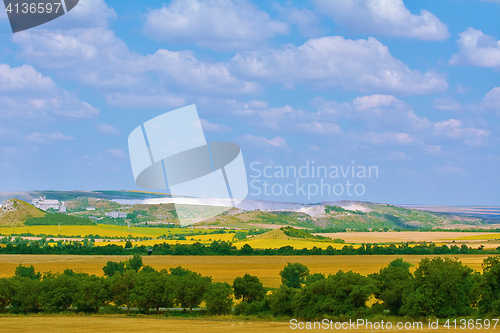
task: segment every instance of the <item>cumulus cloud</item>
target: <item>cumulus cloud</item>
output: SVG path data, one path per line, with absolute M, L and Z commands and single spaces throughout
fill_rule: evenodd
M 450 111 L 456 111 L 461 109 L 462 108 L 461 104 L 451 97 L 445 97 L 441 98 L 438 98 L 434 99 L 432 103 L 433 107 L 439 110 Z
M 500 68 L 500 42 L 490 35 L 486 35 L 480 30 L 476 30 L 472 28 L 470 28 L 459 34 L 460 38 L 458 41 L 459 53 L 453 54 L 449 62 L 452 65 L 459 65 L 472 66 L 487 67 Z
M 288 27 L 285 23 L 271 19 L 267 13 L 261 10 L 255 5 L 247 1 L 213 0 L 206 1 L 190 0 L 174 0 L 169 5 L 165 5 L 160 9 L 149 10 L 143 29 L 145 34 L 157 40 L 178 43 L 194 43 L 200 46 L 221 50 L 248 49 L 256 46 L 277 34 L 288 34 Z
M 50 77 L 44 77 L 41 73 L 37 72 L 32 66 L 26 64 L 19 67 L 10 67 L 9 65 L 0 63 L 0 93 L 10 92 L 31 91 L 49 91 L 53 90 L 57 87 Z
M 302 35 L 311 37 L 320 34 L 321 30 L 319 26 L 320 21 L 317 16 L 314 12 L 306 8 L 300 8 L 294 7 L 291 3 L 287 3 L 284 7 L 278 4 L 274 4 L 274 8 L 279 12 L 284 19 L 286 21 L 297 25 L 301 34 Z
M 483 145 L 486 141 L 490 134 L 488 130 L 476 128 L 466 127 L 462 127 L 462 120 L 458 119 L 451 119 L 443 121 L 434 123 L 434 131 L 436 135 L 448 137 L 454 139 L 463 139 L 465 144 L 473 146 Z
M 494 110 L 492 111 L 500 112 L 500 87 L 495 87 L 485 95 L 485 97 L 483 101 L 483 107 L 489 110 Z
M 339 85 L 346 89 L 362 91 L 395 92 L 410 94 L 425 94 L 445 91 L 449 86 L 441 74 L 430 72 L 423 73 L 417 70 L 411 70 L 401 61 L 391 56 L 387 47 L 374 38 L 354 40 L 345 39 L 341 36 L 332 36 L 310 39 L 304 44 L 297 47 L 289 44 L 285 49 L 275 50 L 257 51 L 237 54 L 231 61 L 232 67 L 236 73 L 251 79 L 270 82 L 293 84 L 307 84 L 319 88 L 328 88 Z
M 103 123 L 100 123 L 95 125 L 96 127 L 101 133 L 109 135 L 119 135 L 122 133 L 117 128 L 111 125 Z
M 272 139 L 268 139 L 264 137 L 255 136 L 250 134 L 245 134 L 245 135 L 236 139 L 236 140 L 246 146 L 255 150 L 263 150 L 273 152 L 279 151 L 292 152 L 288 145 L 286 141 L 283 137 L 277 136 Z
M 312 122 L 304 124 L 298 124 L 297 126 L 302 129 L 308 132 L 310 132 L 316 134 L 338 134 L 342 133 L 340 126 L 334 123 L 326 122 L 322 122 L 312 121 Z
M 152 54 L 142 55 L 130 51 L 125 43 L 115 35 L 113 31 L 103 28 L 92 28 L 90 29 L 75 29 L 58 33 L 34 35 L 28 31 L 14 35 L 13 41 L 19 45 L 21 57 L 48 69 L 64 69 L 65 75 L 69 76 L 81 84 L 97 88 L 112 90 L 149 90 L 153 87 L 162 93 L 175 92 L 202 94 L 217 94 L 228 95 L 251 94 L 258 92 L 260 87 L 254 83 L 240 80 L 230 73 L 227 63 L 202 61 L 196 58 L 191 51 L 172 51 L 161 49 Z M 171 102 L 178 105 L 180 100 L 174 98 Z M 159 101 L 151 97 L 150 101 L 154 104 Z M 149 74 L 153 72 L 155 79 Z M 110 98 L 112 102 L 117 100 Z
M 380 133 L 372 132 L 362 132 L 359 134 L 351 133 L 356 139 L 377 145 L 409 145 L 416 144 L 420 143 L 420 140 L 412 136 L 408 133 L 396 132 L 384 132 Z
M 75 138 L 71 136 L 65 135 L 59 132 L 46 133 L 42 133 L 34 132 L 30 134 L 25 136 L 26 141 L 31 142 L 42 144 L 51 144 L 55 143 L 59 141 L 70 141 L 75 140 Z
M 100 111 L 89 104 L 79 99 L 77 95 L 57 87 L 51 78 L 44 76 L 29 65 L 23 65 L 19 67 L 11 67 L 4 64 L 0 64 L 0 106 L 0 118 L 34 118 L 46 115 L 49 115 L 73 118 L 89 118 L 98 115 Z
M 433 14 L 426 10 L 421 10 L 419 15 L 412 14 L 405 6 L 402 0 L 393 0 L 389 1 L 381 0 L 344 0 L 340 1 L 322 0 L 313 0 L 320 11 L 333 18 L 336 23 L 346 26 L 356 32 L 414 38 L 422 40 L 443 40 L 449 37 L 449 33 L 446 24 L 444 24 Z
M 200 119 L 201 124 L 203 129 L 208 132 L 220 133 L 224 132 L 228 132 L 232 131 L 232 128 L 231 127 L 220 124 L 212 123 L 204 119 Z
M 103 0 L 81 0 L 71 11 L 55 20 L 48 22 L 39 28 L 44 30 L 61 29 L 65 30 L 79 28 L 107 27 L 110 19 L 116 19 L 117 15 L 113 9 L 109 7 Z
M 374 94 L 369 96 L 364 96 L 355 98 L 352 102 L 352 104 L 356 110 L 363 111 L 367 109 L 373 108 L 377 108 L 381 106 L 387 106 L 400 101 L 396 97 L 389 95 Z

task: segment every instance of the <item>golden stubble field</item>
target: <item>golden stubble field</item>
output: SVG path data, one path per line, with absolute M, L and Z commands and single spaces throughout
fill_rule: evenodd
M 349 256 L 155 256 L 143 256 L 143 263 L 159 270 L 179 266 L 210 276 L 217 282 L 227 282 L 231 284 L 236 277 L 249 273 L 258 277 L 266 287 L 279 287 L 281 283 L 279 273 L 288 262 L 299 262 L 308 266 L 311 273 L 333 274 L 340 270 L 347 271 L 351 270 L 365 275 L 376 272 L 385 267 L 393 260 L 400 257 L 416 266 L 422 258 L 436 256 L 408 255 L 397 256 L 381 255 L 361 256 L 357 255 Z M 0 255 L 0 277 L 9 277 L 13 275 L 18 264 L 33 265 L 38 272 L 62 272 L 66 269 L 103 276 L 102 267 L 109 261 L 121 261 L 128 260 L 131 256 L 89 256 L 67 255 Z M 460 261 L 477 271 L 481 271 L 481 264 L 488 255 L 443 255 L 440 257 L 458 257 Z
M 104 332 L 109 333 L 120 332 L 146 332 L 150 333 L 161 332 L 204 332 L 208 333 L 231 332 L 269 332 L 276 333 L 297 331 L 297 329 L 292 329 L 289 322 L 242 321 L 223 317 L 219 320 L 215 319 L 208 320 L 202 319 L 176 319 L 157 317 L 142 318 L 138 317 L 113 316 L 9 316 L 0 317 L 0 331 L 4 333 L 31 332 L 35 333 L 42 332 L 64 333 L 69 332 L 81 333 L 86 332 Z M 450 332 L 445 328 L 430 330 L 424 325 L 423 329 L 417 331 L 422 333 L 435 332 Z M 348 331 L 354 333 L 379 332 L 384 330 L 353 329 Z M 397 332 L 415 332 L 416 330 L 403 330 Z M 326 331 L 322 330 L 306 330 L 309 331 Z

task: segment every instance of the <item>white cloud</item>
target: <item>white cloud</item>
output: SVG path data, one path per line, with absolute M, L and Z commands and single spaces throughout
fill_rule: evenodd
M 0 93 L 26 91 L 48 91 L 55 90 L 56 86 L 50 77 L 44 77 L 41 73 L 37 72 L 31 65 L 23 65 L 19 67 L 10 67 L 9 65 L 0 63 Z
M 95 125 L 98 130 L 102 133 L 110 135 L 120 135 L 121 133 L 118 129 L 111 125 L 103 123 L 100 123 Z
M 500 68 L 500 41 L 496 40 L 493 36 L 483 34 L 482 30 L 476 30 L 472 28 L 470 28 L 459 34 L 460 38 L 458 41 L 459 50 L 459 54 L 453 54 L 449 62 L 452 65 L 463 65 L 470 66 L 489 67 Z
M 425 94 L 445 91 L 448 85 L 442 75 L 431 72 L 422 73 L 417 70 L 411 70 L 401 61 L 392 57 L 387 47 L 374 38 L 354 40 L 346 39 L 340 36 L 310 39 L 304 44 L 298 47 L 289 44 L 285 49 L 278 50 L 257 51 L 237 54 L 231 62 L 234 71 L 245 77 L 268 82 L 295 84 L 308 84 L 317 88 L 328 88 L 339 85 L 346 89 L 361 91 L 394 92 L 413 94 Z
M 297 126 L 302 129 L 308 132 L 310 132 L 314 134 L 338 134 L 342 133 L 340 126 L 334 123 L 312 121 L 312 122 L 304 124 L 298 124 Z
M 435 173 L 442 174 L 446 174 L 465 175 L 467 172 L 462 168 L 457 166 L 453 166 L 447 165 L 449 166 L 438 166 L 433 168 L 433 170 Z
M 185 105 L 186 102 L 184 98 L 171 94 L 149 95 L 142 95 L 131 93 L 121 94 L 123 93 L 113 93 L 106 96 L 106 100 L 108 105 L 110 105 L 125 108 L 158 108 L 179 107 Z
M 362 111 L 371 108 L 377 108 L 381 106 L 388 106 L 394 103 L 400 101 L 396 97 L 389 95 L 374 94 L 369 96 L 364 96 L 355 98 L 352 102 L 355 110 Z
M 371 144 L 380 145 L 404 145 L 419 144 L 421 141 L 413 137 L 409 133 L 387 132 L 378 133 L 372 132 L 363 132 L 359 134 L 350 134 L 359 140 L 367 142 Z
M 433 107 L 439 110 L 450 111 L 456 111 L 461 109 L 462 107 L 460 103 L 455 100 L 451 97 L 446 97 L 442 98 L 435 98 L 432 103 Z
M 275 151 L 282 151 L 291 152 L 291 150 L 288 146 L 286 140 L 282 137 L 277 136 L 272 139 L 268 139 L 264 137 L 255 136 L 250 134 L 247 134 L 243 136 L 236 139 L 236 140 L 242 143 L 248 147 L 252 148 L 256 150 Z
M 232 131 L 232 128 L 231 127 L 220 124 L 212 123 L 204 119 L 200 119 L 201 124 L 204 130 L 208 132 L 220 133 L 224 132 L 228 132 Z
M 287 21 L 297 25 L 301 34 L 302 35 L 311 37 L 320 34 L 321 30 L 319 26 L 320 21 L 314 12 L 306 8 L 300 8 L 294 7 L 291 3 L 287 3 L 284 7 L 278 4 L 274 4 L 274 8 L 279 11 L 282 17 Z
M 451 119 L 440 122 L 434 123 L 434 133 L 439 136 L 445 136 L 454 139 L 463 139 L 465 144 L 473 146 L 484 145 L 486 141 L 490 134 L 488 130 L 476 128 L 468 128 L 462 126 L 462 121 L 458 119 Z
M 449 33 L 445 24 L 441 23 L 439 19 L 433 14 L 426 10 L 421 10 L 420 15 L 412 14 L 405 6 L 402 0 L 344 0 L 340 1 L 322 0 L 314 0 L 315 4 L 320 11 L 333 18 L 336 23 L 346 26 L 357 32 L 415 38 L 422 40 L 443 40 L 449 37 Z
M 42 144 L 50 144 L 55 143 L 59 141 L 70 141 L 75 140 L 75 138 L 71 136 L 65 135 L 59 132 L 46 133 L 42 133 L 34 132 L 30 134 L 25 136 L 26 141 Z
M 71 11 L 55 20 L 49 22 L 43 25 L 43 30 L 52 29 L 62 29 L 66 30 L 78 28 L 107 27 L 110 19 L 116 19 L 117 15 L 112 8 L 108 7 L 104 0 L 81 0 Z
M 65 77 L 69 76 L 81 84 L 96 88 L 111 90 L 120 89 L 125 96 L 127 88 L 134 92 L 155 90 L 167 95 L 176 91 L 184 93 L 234 95 L 253 94 L 259 91 L 259 86 L 254 83 L 240 80 L 230 73 L 226 63 L 201 61 L 196 58 L 191 51 L 172 51 L 161 49 L 152 54 L 144 56 L 130 51 L 125 43 L 115 35 L 113 31 L 102 28 L 93 28 L 89 29 L 75 29 L 58 33 L 32 35 L 29 31 L 15 34 L 12 40 L 19 45 L 21 57 L 49 69 L 64 69 Z M 175 99 L 170 101 L 177 105 L 180 100 Z
M 51 78 L 44 76 L 29 65 L 25 65 L 18 67 L 12 67 L 0 63 L 0 118 L 34 118 L 45 115 L 52 115 L 73 118 L 89 118 L 98 115 L 100 111 L 89 104 L 80 100 L 77 95 L 56 87 Z
M 198 1 L 194 0 L 174 0 L 169 5 L 165 5 L 160 9 L 149 10 L 143 30 L 146 35 L 158 40 L 176 43 L 194 43 L 200 46 L 221 50 L 248 49 L 256 46 L 277 34 L 288 34 L 288 26 L 284 23 L 271 19 L 267 13 L 261 10 L 255 5 L 244 0 L 237 1 L 221 0 Z
M 490 91 L 486 94 L 483 102 L 483 106 L 487 109 L 489 109 L 493 110 L 497 112 L 500 112 L 500 87 L 495 87 Z

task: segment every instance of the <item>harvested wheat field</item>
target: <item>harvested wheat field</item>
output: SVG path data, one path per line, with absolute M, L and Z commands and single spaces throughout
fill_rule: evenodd
M 449 242 L 453 240 L 473 239 L 477 240 L 500 239 L 500 234 L 496 233 L 466 232 L 428 232 L 406 231 L 401 232 L 354 232 L 332 233 L 323 233 L 317 234 L 334 239 L 340 238 L 346 241 L 346 243 L 384 243 L 407 242 Z
M 0 317 L 0 325 L 2 333 L 33 332 L 51 332 L 56 333 L 61 332 L 104 332 L 108 333 L 119 332 L 202 332 L 210 333 L 215 332 L 277 332 L 293 332 L 289 322 L 274 322 L 250 321 L 215 319 L 211 320 L 203 319 L 175 319 L 156 317 L 148 318 L 116 316 L 10 316 Z M 426 327 L 424 322 L 423 329 L 418 329 L 418 332 L 448 332 L 451 330 L 444 328 L 431 330 Z M 375 330 L 353 329 L 348 331 L 354 333 L 371 332 Z M 416 330 L 403 330 L 397 332 L 415 332 Z M 310 331 L 325 331 L 323 330 L 306 330 Z
M 397 256 L 385 255 L 373 255 L 369 256 L 354 255 L 350 256 L 147 256 L 143 257 L 143 263 L 159 270 L 179 266 L 210 276 L 217 282 L 227 282 L 231 284 L 236 277 L 249 273 L 258 277 L 266 287 L 279 287 L 281 283 L 279 273 L 288 262 L 299 262 L 307 265 L 311 273 L 333 274 L 340 270 L 348 271 L 352 270 L 364 275 L 376 272 L 385 267 L 393 260 L 400 257 L 416 266 L 422 258 L 436 256 L 408 255 Z M 25 265 L 34 265 L 36 270 L 42 272 L 62 272 L 66 269 L 103 276 L 102 267 L 109 261 L 121 261 L 128 260 L 131 256 L 89 256 L 67 255 L 0 255 L 0 277 L 9 277 L 13 275 L 16 267 L 21 263 Z M 463 263 L 476 270 L 480 271 L 482 261 L 489 255 L 443 255 L 440 257 L 458 257 Z

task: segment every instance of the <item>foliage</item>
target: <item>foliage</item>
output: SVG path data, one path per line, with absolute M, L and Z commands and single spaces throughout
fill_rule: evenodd
M 411 283 L 404 298 L 403 305 L 400 310 L 401 314 L 416 317 L 434 315 L 440 318 L 466 316 L 472 314 L 472 306 L 477 300 L 478 292 L 473 274 L 473 270 L 455 259 L 437 257 L 433 259 L 423 258 L 414 274 L 415 277 Z
M 382 300 L 385 308 L 389 310 L 392 315 L 399 315 L 400 309 L 403 304 L 403 296 L 408 288 L 413 276 L 410 271 L 411 264 L 406 262 L 403 259 L 399 258 L 394 260 L 385 268 L 381 269 L 378 273 L 369 276 L 378 282 L 376 284 L 378 291 L 374 293 L 376 298 Z
M 288 262 L 287 264 L 279 274 L 280 274 L 282 280 L 282 284 L 292 288 L 301 288 L 304 283 L 305 285 L 305 279 L 309 273 L 309 269 L 304 265 L 300 263 L 292 263 Z
M 320 318 L 326 315 L 333 316 L 343 314 L 348 314 L 352 315 L 359 309 L 366 307 L 366 302 L 369 298 L 377 289 L 372 279 L 351 271 L 347 272 L 339 271 L 336 275 L 331 275 L 325 279 L 321 279 L 301 289 L 291 303 L 296 316 L 307 320 Z
M 483 265 L 483 278 L 480 283 L 481 293 L 481 298 L 478 303 L 479 312 L 483 315 L 487 313 L 494 315 L 500 315 L 500 257 L 489 257 L 484 260 Z
M 294 297 L 298 291 L 298 289 L 288 287 L 285 285 L 281 285 L 278 289 L 274 291 L 269 297 L 269 306 L 274 316 L 286 316 L 293 317 L 293 306 L 292 302 Z
M 257 276 L 253 276 L 247 273 L 242 277 L 238 277 L 234 279 L 233 284 L 234 294 L 236 299 L 240 299 L 249 303 L 256 301 L 262 300 L 266 294 L 266 290 L 263 285 Z
M 230 312 L 232 308 L 233 302 L 232 296 L 233 292 L 229 284 L 225 283 L 218 282 L 211 285 L 206 292 L 204 296 L 207 310 L 212 314 L 219 315 L 231 313 Z
M 28 226 L 43 225 L 95 225 L 95 223 L 89 219 L 81 217 L 63 214 L 59 213 L 51 214 L 49 213 L 42 217 L 30 217 L 23 223 Z

